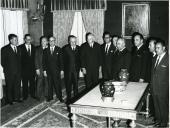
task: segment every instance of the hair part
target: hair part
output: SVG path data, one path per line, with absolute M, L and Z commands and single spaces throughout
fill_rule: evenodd
M 9 41 L 14 38 L 17 38 L 18 36 L 14 34 L 10 34 L 9 33 L 8 38 Z

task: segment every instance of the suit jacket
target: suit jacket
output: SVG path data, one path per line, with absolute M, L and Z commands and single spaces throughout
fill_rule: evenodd
M 148 57 L 149 57 L 148 53 L 149 54 L 148 48 L 144 45 L 142 45 L 139 49 L 139 51 L 136 46 L 135 48 L 132 52 L 132 56 L 130 70 L 130 80 L 133 81 L 139 81 L 140 78 L 145 80 L 147 71 Z
M 35 75 L 35 48 L 31 43 L 31 57 L 27 51 L 25 44 L 26 43 L 23 44 L 19 46 L 21 51 L 21 63 L 22 71 L 22 75 Z
M 115 59 L 113 66 L 113 70 L 114 74 L 113 75 L 114 79 L 118 80 L 120 78 L 118 76 L 122 68 L 123 69 L 127 69 L 129 73 L 131 59 L 131 55 L 129 51 L 128 51 L 126 47 L 125 49 L 122 50 L 124 51 L 118 51 L 115 53 L 115 57 L 114 61 Z
M 56 46 L 55 47 L 53 53 L 54 54 L 51 54 L 50 49 L 50 47 L 46 48 L 43 52 L 44 52 L 43 55 L 43 69 L 45 72 L 46 70 L 48 74 L 53 74 L 60 73 L 60 71 L 62 71 L 64 67 L 63 64 L 63 59 L 62 52 L 61 48 L 60 48 Z
M 62 49 L 63 51 L 63 58 L 64 68 L 64 72 L 79 72 L 80 68 L 80 49 L 78 45 L 77 45 L 75 50 L 73 51 L 70 44 L 65 45 Z
M 81 47 L 81 66 L 82 68 L 86 68 L 86 70 L 91 71 L 95 71 L 93 70 L 97 71 L 99 68 L 100 65 L 101 67 L 101 49 L 99 44 L 95 42 L 94 41 L 93 48 L 91 48 L 87 42 L 86 42 L 82 44 Z
M 147 67 L 145 79 L 145 81 L 150 83 L 151 82 L 151 78 L 152 66 L 153 61 L 156 56 L 156 54 L 153 58 L 153 53 L 149 52 L 148 58 Z
M 163 97 L 168 97 L 169 95 L 169 57 L 167 52 L 157 66 L 157 68 L 154 68 L 156 60 L 156 56 L 154 59 L 152 65 L 152 71 L 151 86 L 151 90 L 152 90 L 154 95 L 159 95 Z
M 102 72 L 104 76 L 106 75 L 104 75 L 106 71 L 111 71 L 111 74 L 113 74 L 113 65 L 114 61 L 115 49 L 116 49 L 113 44 L 112 42 L 110 46 L 107 54 L 105 51 L 106 43 L 103 43 L 101 46 L 102 60 Z
M 43 57 L 43 48 L 40 46 L 39 45 L 36 49 L 35 54 L 35 67 L 36 71 L 38 69 L 40 69 L 41 72 L 43 69 L 43 61 L 42 63 Z
M 17 54 L 15 53 L 9 43 L 8 45 L 4 46 L 1 50 L 1 65 L 2 65 L 5 76 L 9 76 L 9 75 L 11 76 L 15 74 L 17 74 L 21 75 L 21 53 L 19 48 L 17 46 Z

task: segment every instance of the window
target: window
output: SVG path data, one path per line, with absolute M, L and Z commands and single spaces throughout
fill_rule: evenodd
M 73 35 L 77 37 L 77 42 L 79 46 L 83 43 L 85 42 L 85 35 L 86 33 L 84 25 L 82 18 L 81 12 L 75 12 L 73 24 L 71 32 L 71 35 Z
M 8 39 L 8 35 L 11 33 L 16 34 L 18 36 L 18 40 L 19 44 L 22 44 L 23 42 L 23 38 L 24 34 L 28 33 L 28 28 L 27 13 L 26 11 L 16 10 L 15 11 L 7 10 L 0 9 L 0 48 L 9 43 Z

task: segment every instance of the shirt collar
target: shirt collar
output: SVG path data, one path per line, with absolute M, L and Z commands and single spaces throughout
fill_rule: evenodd
M 159 62 L 160 62 L 166 53 L 167 52 L 162 53 L 161 55 L 157 57 L 158 60 L 158 57 L 159 57 Z
M 14 49 L 15 47 L 16 49 L 16 46 L 12 44 L 9 45 Z
M 153 57 L 155 57 L 156 53 L 157 52 L 153 52 Z
M 143 43 L 137 47 L 138 51 L 143 45 Z
M 121 52 L 127 47 L 125 47 L 121 50 L 119 51 Z
M 111 42 L 107 43 L 105 44 L 109 46 L 111 45 Z

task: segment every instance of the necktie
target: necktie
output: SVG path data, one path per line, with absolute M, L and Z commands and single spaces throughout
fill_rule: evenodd
M 50 52 L 51 50 L 51 54 L 53 54 L 53 48 L 52 46 Z
M 106 46 L 105 52 L 108 53 L 109 47 L 108 43 Z
M 14 47 L 14 51 L 17 55 L 17 49 L 15 45 Z
M 31 50 L 29 44 L 28 46 L 28 52 L 31 57 Z
M 76 48 L 72 46 L 72 50 L 74 51 L 75 49 Z
M 155 70 L 157 66 L 158 66 L 160 58 L 160 57 L 159 55 L 155 65 Z

